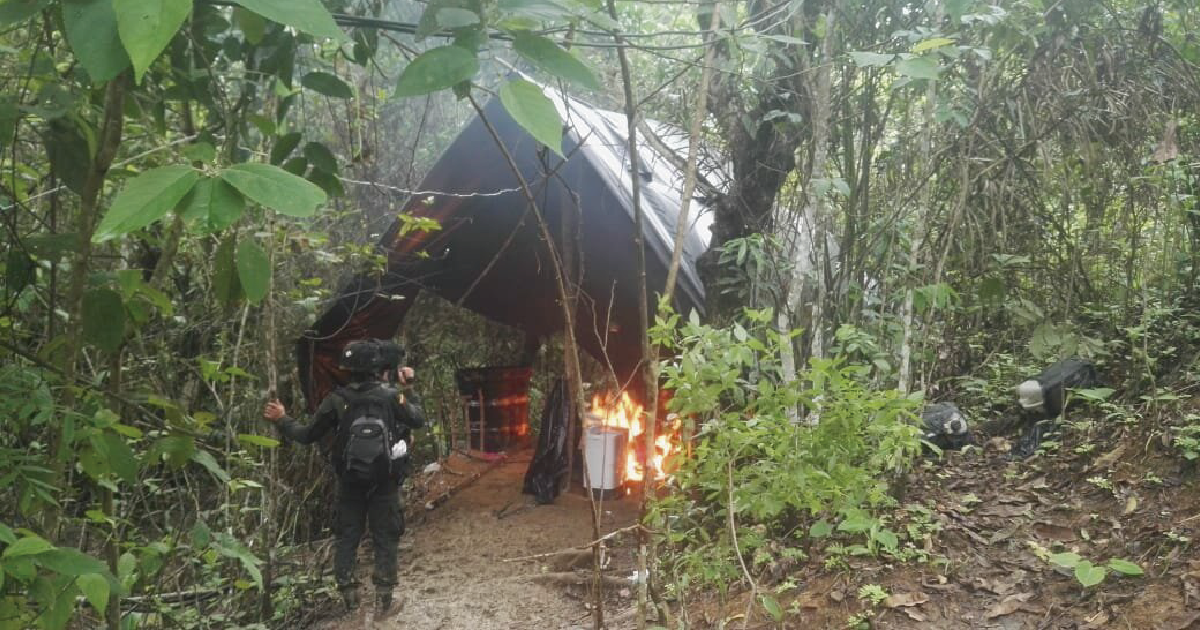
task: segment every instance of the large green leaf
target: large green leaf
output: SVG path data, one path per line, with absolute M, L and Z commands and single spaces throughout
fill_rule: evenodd
M 307 158 L 303 156 L 297 156 L 287 160 L 281 165 L 281 169 L 288 173 L 295 175 L 298 177 L 303 177 L 309 166 Z
M 181 202 L 183 219 L 190 222 L 195 221 L 202 223 L 206 229 L 214 232 L 222 230 L 234 224 L 241 216 L 244 210 L 245 202 L 241 194 L 224 180 L 205 177 L 196 183 L 188 196 Z
M 336 158 L 326 145 L 316 142 L 309 142 L 304 146 L 303 153 L 308 162 L 316 168 L 327 173 L 338 173 L 338 164 Z
M 270 264 L 267 254 L 252 237 L 246 237 L 239 242 L 237 249 L 237 263 L 238 277 L 248 299 L 252 304 L 257 304 L 266 296 L 269 286 L 271 273 Z
M 460 28 L 474 25 L 480 23 L 480 18 L 478 14 L 473 11 L 466 9 L 454 7 L 447 7 L 438 10 L 435 18 L 439 27 L 450 29 Z
M 1075 566 L 1074 573 L 1076 578 L 1083 587 L 1091 587 L 1100 583 L 1105 579 L 1107 572 L 1106 568 L 1093 565 L 1090 561 L 1084 560 Z
M 74 578 L 69 576 L 51 576 L 41 575 L 35 580 L 30 592 L 38 604 L 37 623 L 38 630 L 64 630 L 75 612 L 75 598 L 78 592 L 78 588 L 74 582 Z
M 912 53 L 920 53 L 932 50 L 953 44 L 955 43 L 953 39 L 942 37 L 934 37 L 921 41 L 912 48 Z
M 311 172 L 307 175 L 307 179 L 318 186 L 327 193 L 330 197 L 340 197 L 345 195 L 345 190 L 343 185 L 336 175 L 322 169 L 314 167 Z
M 247 42 L 256 46 L 262 42 L 265 33 L 266 21 L 258 14 L 249 11 L 240 7 L 236 7 L 233 12 L 234 23 L 242 30 Z
M 239 560 L 243 567 L 251 576 L 257 586 L 262 587 L 262 578 L 259 566 L 262 561 L 247 547 L 239 540 L 224 532 L 213 533 L 211 544 L 221 555 Z
M 44 553 L 53 549 L 53 545 L 44 539 L 37 536 L 27 536 L 16 541 L 9 545 L 4 551 L 2 557 L 6 559 L 24 556 L 32 556 Z
M 192 456 L 193 461 L 199 464 L 205 468 L 215 477 L 223 483 L 227 483 L 231 480 L 228 472 L 220 466 L 213 456 L 209 452 L 202 450 L 196 450 Z
M 1052 563 L 1065 568 L 1073 568 L 1079 564 L 1082 560 L 1082 558 L 1079 554 L 1072 552 L 1055 553 L 1049 557 L 1049 561 Z
M 864 67 L 875 67 L 886 66 L 891 62 L 895 55 L 865 51 L 855 51 L 848 53 L 854 61 L 856 65 Z
M 36 281 L 36 265 L 32 258 L 20 249 L 14 248 L 9 250 L 7 254 L 5 274 L 5 291 L 7 298 L 11 299 Z
M 353 97 L 353 91 L 350 86 L 337 76 L 326 72 L 314 71 L 305 75 L 300 82 L 302 86 L 329 97 L 347 99 Z
M 99 573 L 87 573 L 76 578 L 76 583 L 90 604 L 98 611 L 99 615 L 103 617 L 106 611 L 111 590 L 109 580 Z
M 479 70 L 479 64 L 475 54 L 455 45 L 447 45 L 428 50 L 415 58 L 405 67 L 398 80 L 395 96 L 399 97 L 418 96 L 445 89 L 474 78 Z
M 297 217 L 305 217 L 312 216 L 318 207 L 326 201 L 326 194 L 318 187 L 273 165 L 257 163 L 245 163 L 231 166 L 222 172 L 221 177 L 244 195 L 251 200 L 285 215 Z
M 342 41 L 348 41 L 347 37 L 336 24 L 328 10 L 321 4 L 320 0 L 233 0 L 239 5 L 269 19 L 317 36 Z
M 112 0 L 112 5 L 116 15 L 119 36 L 133 64 L 136 82 L 140 83 L 146 70 L 166 47 L 187 18 L 192 8 L 192 0 Z
M 1144 570 L 1136 563 L 1121 559 L 1114 559 L 1109 560 L 1108 568 L 1123 575 L 1132 576 L 1140 576 L 1144 574 Z
M 276 165 L 282 164 L 287 157 L 295 150 L 301 140 L 301 132 L 291 132 L 278 137 L 275 142 L 270 153 L 269 162 Z
M 182 435 L 169 435 L 158 440 L 149 451 L 149 459 L 156 461 L 160 459 L 166 463 L 173 470 L 179 470 L 190 461 L 195 450 L 195 441 L 193 437 Z
M 895 67 L 900 74 L 917 79 L 925 79 L 936 80 L 940 70 L 936 59 L 928 57 L 913 57 L 915 58 L 904 59 L 898 62 Z
M 93 145 L 89 140 L 94 139 L 93 130 L 84 122 L 76 118 L 57 118 L 49 121 L 43 134 L 43 140 L 46 146 L 48 156 L 55 171 L 71 191 L 81 194 L 86 183 L 92 165 Z
M 105 432 L 102 439 L 105 441 L 108 458 L 108 464 L 113 472 L 121 479 L 128 483 L 135 482 L 139 463 L 136 455 L 121 435 L 113 432 Z
M 515 121 L 531 134 L 535 139 L 561 155 L 562 135 L 562 121 L 555 106 L 536 84 L 523 80 L 514 80 L 503 85 L 500 91 L 500 99 L 505 108 Z
M 784 610 L 778 601 L 773 597 L 767 594 L 760 594 L 760 600 L 765 610 L 777 621 L 781 621 L 784 616 Z
M 108 574 L 108 568 L 103 562 L 74 548 L 61 547 L 46 552 L 37 556 L 36 562 L 41 566 L 60 574 L 75 577 L 87 574 Z
M 236 267 L 236 241 L 231 234 L 218 247 L 214 257 L 212 289 L 219 303 L 228 306 L 237 303 L 241 298 L 243 294 Z
M 429 0 L 419 20 L 415 34 L 415 38 L 418 42 L 454 22 L 453 13 L 448 14 L 439 21 L 439 14 L 448 8 L 458 9 L 475 14 L 477 22 L 481 8 L 478 0 Z M 463 15 L 459 14 L 459 23 Z
M 277 440 L 269 437 L 253 434 L 238 434 L 238 441 L 242 443 L 249 444 L 266 448 L 275 448 L 279 446 L 280 442 Z
M 75 52 L 75 56 L 94 82 L 105 82 L 113 78 L 131 64 L 121 41 L 112 0 L 63 0 L 62 11 L 68 41 Z
M 82 330 L 83 338 L 104 351 L 113 352 L 119 348 L 124 339 L 125 327 L 125 311 L 119 292 L 105 288 L 100 288 L 86 292 L 83 297 L 82 314 Z
M 31 17 L 39 12 L 50 4 L 50 0 L 2 0 L 0 3 L 0 26 L 6 26 L 13 23 L 27 19 Z
M 192 545 L 194 549 L 203 549 L 209 546 L 211 539 L 211 530 L 203 520 L 197 519 L 194 524 L 191 533 Z
M 519 31 L 513 39 L 513 48 L 522 56 L 544 71 L 592 90 L 600 90 L 601 87 L 590 69 L 576 57 L 549 39 L 526 31 Z
M 93 242 L 101 242 L 149 225 L 160 219 L 176 206 L 191 189 L 200 177 L 199 173 L 189 165 L 171 165 L 149 170 L 130 181 L 118 195 L 101 221 L 93 237 Z

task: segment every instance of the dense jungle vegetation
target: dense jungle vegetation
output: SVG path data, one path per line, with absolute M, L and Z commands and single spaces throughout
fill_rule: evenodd
M 0 0 L 0 283 L 0 628 L 290 628 L 328 583 L 289 558 L 326 536 L 330 485 L 321 453 L 286 449 L 258 417 L 269 394 L 303 406 L 291 346 L 349 274 L 382 268 L 377 238 L 397 219 L 413 231 L 438 228 L 398 213 L 429 167 L 482 104 L 493 98 L 550 151 L 562 150 L 562 121 L 542 89 L 558 89 L 606 109 L 673 124 L 706 148 L 679 157 L 712 212 L 713 242 L 702 262 L 708 304 L 704 318 L 661 307 L 645 326 L 648 381 L 672 389 L 693 453 L 646 503 L 643 558 L 652 578 L 639 597 L 663 627 L 701 627 L 692 606 L 749 592 L 747 610 L 781 624 L 799 610 L 793 568 L 816 556 L 831 570 L 850 571 L 855 557 L 936 565 L 928 505 L 895 517 L 902 477 L 921 467 L 915 415 L 923 400 L 952 399 L 998 435 L 1015 405 L 1012 387 L 1061 356 L 1090 356 L 1107 376 L 1069 451 L 1090 457 L 1096 442 L 1120 433 L 1170 461 L 1194 496 L 1200 413 L 1193 401 L 1200 370 L 1200 5 L 1191 0 L 428 0 Z M 453 416 L 455 367 L 513 361 L 522 340 L 437 299 L 422 296 L 402 332 L 423 376 L 419 384 L 430 416 Z M 1170 549 L 1190 549 L 1178 540 L 1141 560 L 1122 553 L 1105 566 L 1059 555 L 1085 588 L 1112 574 L 1171 569 Z M 550 344 L 541 361 L 550 372 L 581 374 L 570 335 Z M 449 435 L 437 428 L 418 444 L 421 464 L 445 456 Z M 876 586 L 858 597 L 876 608 L 889 596 Z M 636 142 L 656 142 L 643 123 Z

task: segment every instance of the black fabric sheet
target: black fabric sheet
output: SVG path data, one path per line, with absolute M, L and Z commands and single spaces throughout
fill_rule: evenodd
M 552 504 L 560 492 L 562 478 L 568 471 L 567 437 L 570 429 L 570 420 L 574 415 L 566 381 L 559 379 L 547 399 L 540 423 L 537 448 L 525 475 L 523 492 L 534 496 L 538 504 Z

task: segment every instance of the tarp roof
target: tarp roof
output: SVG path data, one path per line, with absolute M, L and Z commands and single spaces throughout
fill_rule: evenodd
M 491 319 L 544 338 L 563 326 L 550 254 L 515 176 L 482 120 L 477 117 L 462 131 L 425 178 L 418 190 L 438 192 L 410 197 L 402 213 L 436 220 L 443 228 L 433 233 L 408 231 L 399 219 L 378 243 L 388 258 L 386 271 L 353 277 L 325 312 L 296 344 L 302 385 L 312 407 L 343 379 L 335 359 L 346 342 L 366 337 L 393 338 L 419 290 L 428 290 Z M 564 120 L 564 158 L 545 150 L 508 115 L 497 98 L 483 110 L 533 191 L 560 252 L 564 216 L 579 216 L 578 246 L 582 275 L 576 334 L 582 348 L 613 369 L 621 380 L 630 376 L 641 358 L 632 193 L 627 154 L 626 117 L 562 96 L 548 89 Z M 663 288 L 673 245 L 683 180 L 680 167 L 686 154 L 687 138 L 669 126 L 650 122 L 651 130 L 674 155 L 668 157 L 647 143 L 638 143 L 650 308 Z M 696 198 L 691 206 L 675 300 L 679 312 L 703 311 L 704 291 L 695 263 L 708 246 L 711 218 L 702 199 Z

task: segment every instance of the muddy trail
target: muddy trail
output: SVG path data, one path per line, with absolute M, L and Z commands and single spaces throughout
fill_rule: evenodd
M 328 630 L 358 630 L 362 628 L 420 630 L 506 630 L 519 628 L 560 630 L 591 628 L 587 575 L 592 563 L 590 552 L 575 549 L 594 541 L 588 497 L 580 493 L 565 493 L 550 505 L 538 505 L 520 491 L 531 454 L 525 451 L 494 462 L 455 455 L 434 474 L 418 475 L 408 503 L 409 525 L 401 543 L 400 583 L 395 592 L 396 604 L 390 614 L 377 620 L 370 607 L 370 586 L 364 587 L 365 603 L 355 614 L 338 613 L 333 602 L 326 602 L 327 618 L 312 627 Z M 602 502 L 602 535 L 624 529 L 636 521 L 637 503 L 628 499 Z M 633 567 L 632 544 L 614 540 L 617 549 L 609 560 L 610 573 L 629 575 Z M 630 591 L 615 586 L 608 589 L 606 609 L 629 608 Z M 370 542 L 365 540 L 359 555 L 360 573 L 370 561 Z M 369 584 L 369 576 L 363 572 L 362 583 Z
M 1104 439 L 1068 430 L 1057 453 L 1014 463 L 1004 437 L 923 465 L 910 476 L 900 506 L 888 521 L 927 561 L 833 554 L 818 544 L 800 565 L 780 558 L 761 569 L 760 588 L 770 588 L 785 612 L 782 622 L 767 617 L 762 608 L 746 606 L 750 594 L 744 591 L 719 605 L 715 594 L 694 596 L 686 610 L 691 628 L 897 629 L 1089 630 L 1105 628 L 1148 630 L 1200 630 L 1200 553 L 1193 544 L 1200 534 L 1200 482 L 1197 474 L 1157 440 L 1118 431 Z M 375 620 L 366 605 L 354 615 L 330 613 L 315 627 L 327 630 L 370 628 L 424 630 L 582 630 L 592 628 L 587 580 L 591 553 L 575 550 L 593 540 L 587 497 L 576 493 L 563 494 L 554 505 L 536 506 L 520 489 L 529 454 L 525 452 L 495 464 L 455 455 L 438 474 L 419 476 L 409 511 L 414 517 L 403 540 L 398 605 L 388 618 Z M 606 627 L 615 630 L 633 628 L 633 599 L 627 581 L 634 566 L 632 535 L 607 541 Z M 1073 570 L 1054 564 L 1055 554 L 1073 554 L 1100 567 L 1115 559 L 1135 563 L 1145 574 L 1127 577 L 1109 569 L 1099 584 L 1084 588 Z M 638 507 L 632 499 L 603 503 L 603 534 L 634 524 Z M 863 587 L 883 589 L 887 597 L 872 605 L 859 595 Z M 359 566 L 369 558 L 369 544 L 364 543 Z

